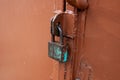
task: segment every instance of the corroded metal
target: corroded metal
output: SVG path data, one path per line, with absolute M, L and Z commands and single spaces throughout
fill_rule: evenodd
M 52 18 L 51 23 L 52 24 L 51 27 L 51 35 L 52 39 L 49 43 L 48 41 L 48 55 L 49 57 L 54 59 L 55 60 L 59 61 L 60 62 L 66 62 L 67 61 L 68 51 L 67 46 L 63 44 L 63 31 L 61 27 L 61 22 L 60 24 L 59 19 L 57 23 L 53 22 L 58 18 L 58 16 L 62 14 L 58 14 L 56 17 L 56 15 Z M 55 40 L 56 32 L 58 36 L 59 33 L 59 38 L 60 36 L 59 41 L 60 42 L 56 42 Z

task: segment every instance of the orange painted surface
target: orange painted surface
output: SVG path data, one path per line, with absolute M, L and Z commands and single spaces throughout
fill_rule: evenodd
M 54 1 L 44 0 L 0 0 L 0 80 L 49 80 L 50 77 L 49 77 L 52 71 L 52 64 L 51 59 L 48 58 L 47 51 L 48 44 L 47 44 L 50 39 L 49 31 L 50 25 L 50 19 L 53 14 L 54 4 L 53 6 Z
M 90 5 L 88 10 L 86 26 L 85 37 L 85 52 L 84 54 L 88 60 L 88 61 L 91 65 L 93 69 L 93 75 L 95 80 L 120 80 L 119 74 L 120 70 L 120 10 L 118 10 L 120 6 L 119 4 L 120 2 L 119 0 L 100 0 L 94 1 L 96 0 L 90 0 L 89 3 Z
M 63 10 L 63 0 L 11 0 L 13 1 L 7 0 L 0 0 L 0 80 L 64 80 L 65 68 L 66 70 L 66 80 L 75 80 L 76 78 L 80 78 L 80 80 L 120 80 L 119 76 L 120 68 L 120 26 L 120 15 L 119 6 L 120 0 L 88 0 L 89 4 L 89 9 L 88 7 L 86 18 L 85 15 L 86 12 L 82 12 L 78 11 L 68 4 L 66 5 L 67 10 L 71 10 L 70 13 L 72 12 L 72 14 L 66 15 L 64 17 L 63 24 L 63 28 L 65 33 L 74 35 L 74 40 L 65 39 L 70 46 L 70 50 L 69 59 L 66 64 L 61 64 L 48 58 L 47 52 L 48 46 L 48 41 L 50 41 L 50 18 L 54 15 L 52 11 L 59 10 Z

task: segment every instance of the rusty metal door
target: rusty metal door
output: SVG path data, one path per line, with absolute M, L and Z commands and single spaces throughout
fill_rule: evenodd
M 84 47 L 84 51 L 83 54 L 85 57 L 88 63 L 89 64 L 90 64 L 93 71 L 91 74 L 93 75 L 93 76 L 92 80 L 120 80 L 119 74 L 120 70 L 120 35 L 120 10 L 118 10 L 120 6 L 119 4 L 120 2 L 119 0 L 95 0 L 89 0 L 89 5 L 90 5 L 88 10 L 86 24 Z
M 63 0 L 10 0 L 0 0 L 0 80 L 120 80 L 119 76 L 120 68 L 120 38 L 119 32 L 120 28 L 120 14 L 119 7 L 120 0 L 88 0 L 89 5 L 88 9 L 84 10 L 80 10 L 66 3 L 66 8 Z M 66 42 L 69 43 L 70 49 L 68 62 L 63 64 L 53 60 L 49 59 L 47 52 L 48 44 L 47 44 L 50 39 L 50 18 L 56 14 L 62 11 L 62 12 L 66 9 L 66 14 L 64 17 L 64 32 L 75 38 L 73 39 L 66 39 Z
M 71 49 L 70 51 L 69 58 L 68 62 L 64 64 L 56 62 L 53 63 L 53 73 L 51 77 L 52 80 L 120 80 L 119 76 L 120 68 L 120 43 L 120 18 L 120 13 L 119 9 L 120 5 L 119 6 L 120 1 L 118 0 L 88 0 L 89 5 L 88 9 L 84 10 L 82 10 L 78 9 L 74 6 L 69 5 L 69 3 L 66 4 L 66 13 L 72 13 L 64 16 L 64 32 L 68 34 L 73 34 L 74 39 L 72 40 L 68 39 L 67 41 L 69 44 Z M 64 7 L 63 8 L 64 1 L 62 0 L 56 0 L 55 6 L 56 10 L 60 10 L 62 11 Z
M 50 77 L 48 76 L 51 74 L 52 70 L 52 63 L 51 59 L 48 58 L 47 51 L 47 42 L 49 41 L 50 37 L 48 34 L 49 34 L 50 20 L 51 16 L 53 16 L 54 6 L 53 4 L 56 3 L 52 0 L 53 1 L 45 0 L 0 0 L 0 80 L 49 80 Z

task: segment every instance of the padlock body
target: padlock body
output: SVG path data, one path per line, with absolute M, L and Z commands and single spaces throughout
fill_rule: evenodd
M 60 62 L 66 62 L 68 57 L 68 51 L 67 47 L 56 42 L 48 42 L 48 56 L 51 58 L 56 60 Z

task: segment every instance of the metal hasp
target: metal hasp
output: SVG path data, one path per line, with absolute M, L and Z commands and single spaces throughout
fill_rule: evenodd
M 49 43 L 48 41 L 48 56 L 51 58 L 60 62 L 67 62 L 68 54 L 68 47 L 62 42 L 64 42 L 63 39 L 63 32 L 61 27 L 61 23 L 59 22 L 53 22 L 57 20 L 54 19 L 58 17 L 56 16 L 54 16 L 52 20 L 51 18 L 52 21 L 50 22 L 52 22 L 51 27 L 51 35 L 52 39 Z M 59 38 L 59 41 L 56 41 L 55 39 L 55 35 L 56 36 L 60 37 Z M 57 36 L 56 34 L 57 30 L 58 31 Z M 58 35 L 59 33 L 59 36 Z
M 56 14 L 56 15 L 52 17 L 51 22 L 51 34 L 56 36 L 60 36 L 58 28 L 57 27 L 59 21 L 60 23 L 60 19 L 63 17 L 64 13 L 60 13 Z
M 83 10 L 87 8 L 88 6 L 88 1 L 86 0 L 66 0 L 69 4 L 79 9 Z

